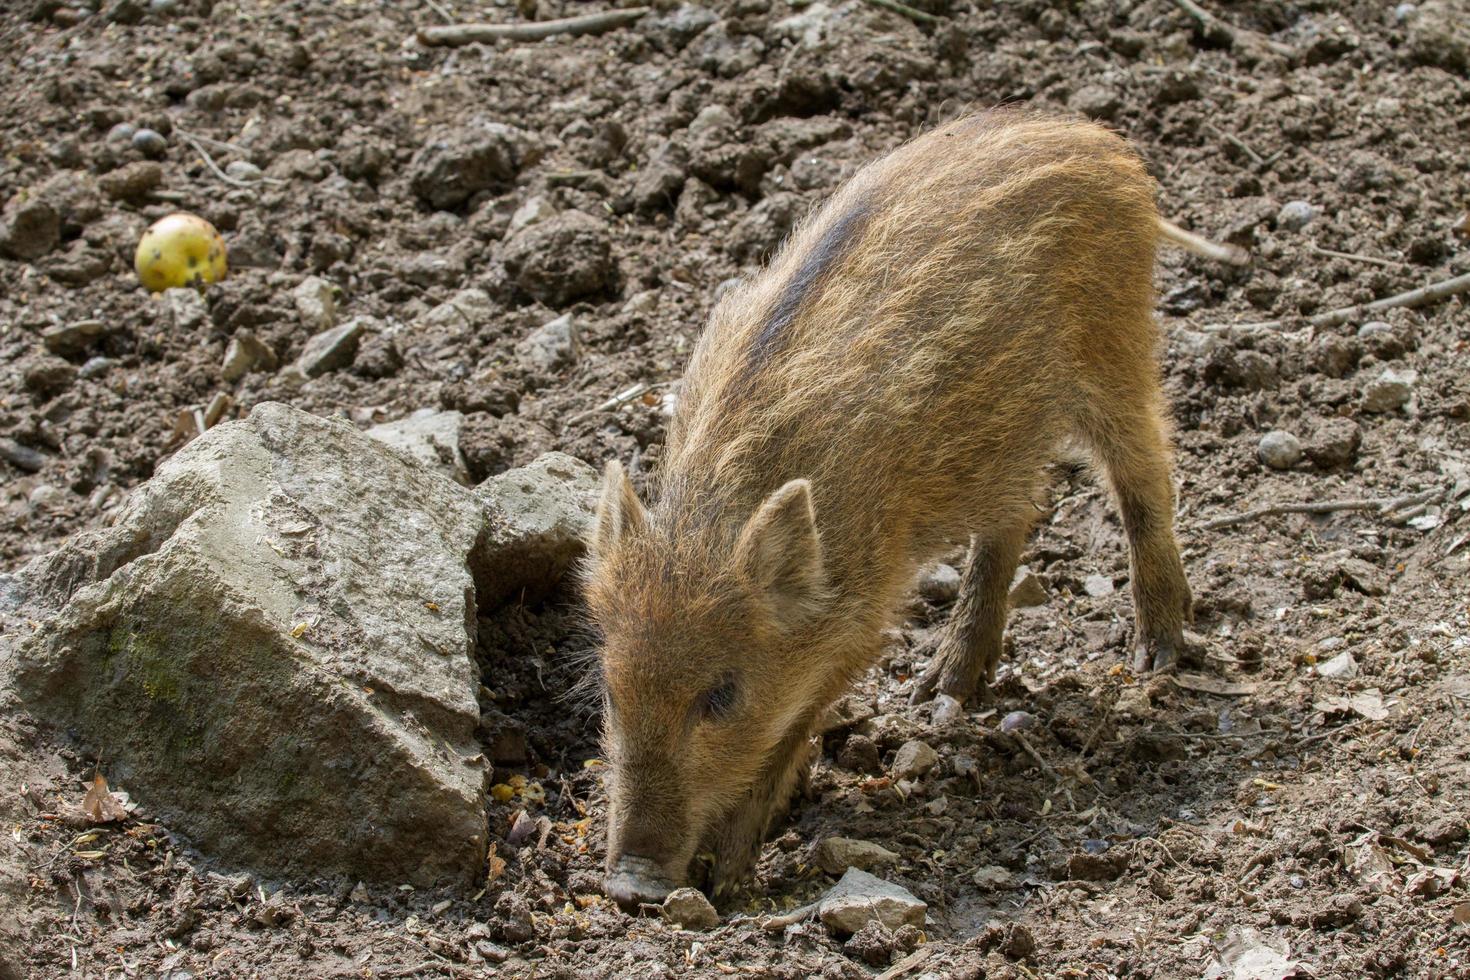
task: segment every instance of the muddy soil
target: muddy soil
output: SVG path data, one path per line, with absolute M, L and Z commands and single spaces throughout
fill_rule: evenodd
M 1203 28 L 1172 3 L 914 2 L 918 20 L 863 3 L 797 5 L 763 0 L 656 8 L 635 25 L 598 36 L 444 49 L 415 43 L 414 28 L 453 19 L 551 18 L 600 8 L 582 3 L 25 0 L 0 11 L 4 152 L 0 164 L 0 437 L 6 569 L 99 522 L 174 449 L 178 414 L 227 393 L 237 414 L 270 399 L 368 424 L 432 407 L 464 412 L 462 445 L 476 481 L 557 447 L 597 465 L 614 456 L 653 473 L 664 428 L 658 390 L 611 411 L 596 406 L 634 384 L 673 381 L 721 284 L 754 269 L 799 215 L 865 160 L 967 107 L 1014 102 L 1097 117 L 1137 141 L 1160 182 L 1163 210 L 1182 225 L 1250 248 L 1254 264 L 1238 270 L 1166 249 L 1158 269 L 1165 383 L 1177 421 L 1180 533 L 1195 594 L 1200 663 L 1175 676 L 1136 677 L 1120 668 L 1131 634 L 1127 557 L 1115 511 L 1081 460 L 1061 459 L 1026 565 L 1033 575 L 993 700 L 963 709 L 907 706 L 909 690 L 948 611 L 942 588 L 920 598 L 826 740 L 809 791 L 764 850 L 755 881 L 720 905 L 726 924 L 702 935 L 619 913 L 598 897 L 602 797 L 594 712 L 569 695 L 586 667 L 574 595 L 482 613 L 486 747 L 497 761 L 496 858 L 476 885 L 427 891 L 336 881 L 267 881 L 212 863 L 141 810 L 124 825 L 85 829 L 58 820 L 96 761 L 17 716 L 1 727 L 0 976 L 326 977 L 909 976 L 1195 977 L 1243 941 L 1284 975 L 1449 977 L 1470 975 L 1470 575 L 1470 389 L 1465 370 L 1470 321 L 1463 298 L 1308 329 L 1301 318 L 1469 272 L 1470 29 L 1460 3 L 1209 3 L 1238 33 Z M 900 855 L 882 874 L 930 903 L 924 934 L 833 936 L 817 921 L 770 932 L 739 917 L 799 907 L 831 885 L 813 850 L 827 836 L 867 839 Z M 205 215 L 227 235 L 234 270 L 198 304 L 155 300 L 135 285 L 130 252 L 148 222 L 178 208 Z M 262 367 L 226 383 L 220 368 L 230 338 L 248 331 L 288 366 L 312 334 L 291 293 L 310 274 L 335 285 L 340 318 L 371 317 L 355 361 L 306 382 Z M 1272 504 L 1404 497 L 1402 506 L 1267 516 L 1219 529 L 1210 521 Z M 521 339 L 566 312 L 579 337 L 571 356 L 527 358 Z M 938 766 L 915 780 L 888 771 L 896 749 L 915 738 L 938 750 Z M 1206 326 L 1284 320 L 1260 332 L 1207 334 Z M 425 316 L 456 296 L 473 314 Z

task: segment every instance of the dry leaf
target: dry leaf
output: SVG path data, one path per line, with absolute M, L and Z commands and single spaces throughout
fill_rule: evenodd
M 1178 673 L 1171 678 L 1177 686 L 1187 690 L 1223 696 L 1240 696 L 1255 693 L 1258 688 L 1257 684 L 1245 682 L 1234 682 L 1202 674 L 1190 673 Z
M 491 842 L 487 856 L 487 885 L 493 883 L 505 874 L 506 867 L 506 861 L 498 856 L 496 844 Z
M 1460 904 L 1455 907 L 1452 913 L 1452 920 L 1457 924 L 1463 925 L 1470 924 L 1470 902 L 1466 902 Z
M 1216 943 L 1216 960 L 1204 974 L 1205 980 L 1285 980 L 1303 975 L 1300 965 L 1289 958 L 1290 949 L 1283 938 L 1261 936 L 1253 928 L 1232 928 L 1224 941 Z
M 87 820 L 92 823 L 109 823 L 126 819 L 128 813 L 113 797 L 108 788 L 108 783 L 99 771 L 95 776 L 84 797 L 82 807 Z

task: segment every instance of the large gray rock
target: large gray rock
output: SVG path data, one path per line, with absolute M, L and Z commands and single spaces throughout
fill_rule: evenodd
M 460 447 L 460 435 L 464 418 L 460 412 L 422 409 L 402 419 L 378 425 L 367 430 L 367 435 L 407 454 L 423 465 L 440 472 L 461 484 L 467 485 L 471 482 L 466 460 Z
M 113 526 L 85 533 L 0 583 L 0 603 L 12 609 L 29 599 L 41 625 L 14 650 L 17 687 L 29 711 L 75 734 L 89 752 L 105 753 L 109 776 L 213 857 L 268 873 L 338 873 L 387 882 L 469 881 L 484 869 L 486 832 L 473 639 L 475 593 L 470 558 L 486 527 L 484 508 L 467 490 L 383 447 L 349 425 L 267 402 L 242 421 L 221 424 L 186 446 L 130 497 Z
M 581 556 L 591 524 L 599 487 L 599 476 L 588 464 L 560 452 L 549 452 L 524 467 L 491 477 L 476 488 L 475 493 L 485 507 L 491 520 L 483 546 L 484 561 L 476 568 L 481 604 L 489 605 L 524 593 L 533 599 L 554 588 L 574 561 Z
M 907 925 L 923 928 L 928 905 L 902 887 L 874 876 L 857 868 L 849 868 L 835 886 L 819 901 L 818 914 L 822 922 L 836 933 L 853 934 L 875 919 L 892 931 Z

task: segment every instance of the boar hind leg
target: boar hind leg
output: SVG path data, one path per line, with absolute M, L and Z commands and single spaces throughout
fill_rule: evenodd
M 1115 411 L 1094 415 L 1084 427 L 1111 481 L 1130 546 L 1132 588 L 1136 620 L 1136 637 L 1132 668 L 1138 672 L 1174 666 L 1185 652 L 1183 627 L 1192 620 L 1192 598 L 1173 532 L 1173 485 L 1170 472 L 1170 452 L 1165 423 L 1158 407 L 1157 384 L 1150 379 L 1140 379 L 1140 386 L 1122 390 L 1135 398 L 1151 389 L 1155 394 L 1143 405 L 1117 406 Z
M 1003 651 L 1003 635 L 1009 607 L 1009 589 L 1030 529 L 1030 518 L 1017 516 L 972 537 L 970 554 L 955 605 L 933 660 L 918 680 L 912 699 L 915 704 L 943 693 L 963 701 L 992 683 Z

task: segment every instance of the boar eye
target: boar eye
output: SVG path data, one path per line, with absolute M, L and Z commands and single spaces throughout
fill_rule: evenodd
M 697 699 L 695 707 L 701 719 L 712 720 L 720 720 L 727 716 L 734 706 L 737 698 L 737 689 L 735 679 L 732 675 L 726 675 L 718 684 L 706 691 Z

